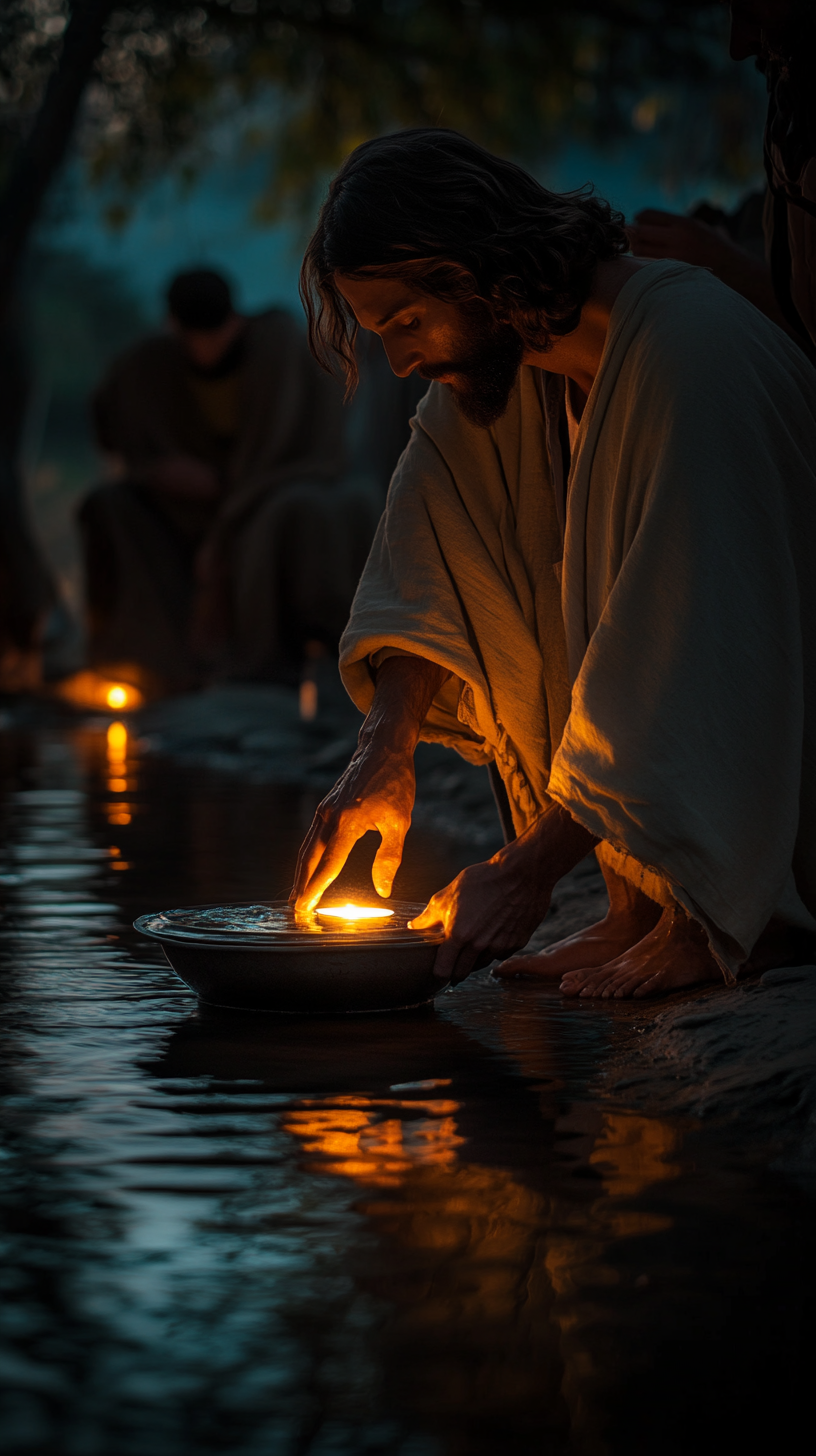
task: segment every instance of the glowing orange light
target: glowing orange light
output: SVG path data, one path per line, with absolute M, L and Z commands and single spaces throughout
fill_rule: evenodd
M 311 721 L 315 719 L 318 709 L 318 691 L 316 682 L 310 679 L 306 679 L 300 683 L 299 694 L 299 710 L 300 718 L 305 721 Z
M 60 683 L 55 690 L 60 697 L 83 709 L 137 710 L 144 704 L 144 695 L 142 691 L 130 683 L 112 680 L 90 669 L 86 669 L 74 674 Z
M 458 1162 L 458 1148 L 463 1142 L 453 1116 L 440 1114 L 459 1110 L 456 1102 L 405 1103 L 388 1099 L 340 1098 L 344 1104 L 356 1103 L 335 1108 L 317 1107 L 290 1111 L 283 1125 L 284 1130 L 302 1140 L 304 1151 L 322 1159 L 313 1167 L 321 1172 L 343 1176 L 380 1187 L 398 1187 L 410 1172 L 423 1168 L 450 1169 Z M 406 1121 L 387 1112 L 404 1108 L 430 1110 L 433 1115 Z
M 376 907 L 364 907 L 355 905 L 347 902 L 346 905 L 322 908 L 318 908 L 317 913 L 321 915 L 328 916 L 348 921 L 390 917 L 395 913 L 391 909 Z
M 112 793 L 124 793 L 128 791 L 127 766 L 127 757 L 129 738 L 128 731 L 124 723 L 117 721 L 109 724 L 106 733 L 106 741 L 108 765 L 108 790 Z M 132 821 L 131 804 L 120 802 L 107 805 L 107 814 L 109 825 L 127 825 Z
M 109 760 L 114 761 L 122 761 L 126 754 L 128 739 L 127 729 L 123 723 L 115 722 L 110 724 L 107 730 L 107 744 Z

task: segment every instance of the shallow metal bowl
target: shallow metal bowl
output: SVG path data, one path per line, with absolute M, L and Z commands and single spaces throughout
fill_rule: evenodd
M 144 915 L 133 922 L 136 929 L 160 942 L 170 964 L 183 981 L 207 1004 L 236 1009 L 252 1009 L 296 1015 L 332 1015 L 409 1009 L 429 1003 L 445 986 L 432 972 L 441 934 L 408 930 L 407 923 L 425 907 L 388 900 L 393 917 L 373 928 L 361 929 L 340 923 L 329 925 L 317 915 L 296 919 L 287 902 L 245 903 L 222 906 L 197 906 Z

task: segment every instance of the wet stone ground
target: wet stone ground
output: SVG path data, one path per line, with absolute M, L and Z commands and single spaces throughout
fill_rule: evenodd
M 290 696 L 273 716 L 256 689 L 222 691 L 220 714 L 163 704 L 111 741 L 106 721 L 50 721 L 9 708 L 0 738 L 0 957 L 0 1243 L 0 1431 L 7 1456 L 363 1456 L 670 1456 L 797 1447 L 810 1412 L 816 1281 L 812 1192 L 806 1173 L 813 1041 L 807 1030 L 813 991 L 805 973 L 667 1005 L 568 1004 L 554 990 L 477 975 L 427 1012 L 336 1021 L 219 1013 L 199 1007 L 154 946 L 129 928 L 136 914 L 176 905 L 285 896 L 300 838 L 357 729 L 344 709 L 301 728 Z M 432 749 L 421 767 L 418 811 L 395 895 L 420 900 L 500 841 L 485 776 Z M 590 861 L 563 882 L 540 938 L 555 938 L 603 910 L 603 885 Z M 363 843 L 344 876 L 349 892 L 364 889 L 373 846 Z

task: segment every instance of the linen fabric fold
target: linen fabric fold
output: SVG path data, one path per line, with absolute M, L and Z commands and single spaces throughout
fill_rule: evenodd
M 664 904 L 673 897 L 703 924 L 727 980 L 732 979 L 771 917 L 816 931 L 816 481 L 816 372 L 794 343 L 750 304 L 700 269 L 664 262 L 643 265 L 622 289 L 613 307 L 601 364 L 585 408 L 563 491 L 557 442 L 564 383 L 531 367 L 522 368 L 506 415 L 488 431 L 467 424 L 444 385 L 433 384 L 419 407 L 341 645 L 341 670 L 352 697 L 365 711 L 373 695 L 372 654 L 387 648 L 420 654 L 452 673 L 429 713 L 422 736 L 449 743 L 475 763 L 496 759 L 521 831 L 554 799 L 602 841 L 601 856 Z

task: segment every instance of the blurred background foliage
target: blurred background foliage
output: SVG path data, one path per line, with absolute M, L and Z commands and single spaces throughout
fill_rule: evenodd
M 74 605 L 78 602 L 70 519 L 73 501 L 97 468 L 87 425 L 87 398 L 108 359 L 155 320 L 156 268 L 205 261 L 223 266 L 232 246 L 245 285 L 247 222 L 265 225 L 268 251 L 256 272 L 269 292 L 290 299 L 294 265 L 276 266 L 275 257 L 308 229 L 328 177 L 342 158 L 360 140 L 410 123 L 458 127 L 490 147 L 521 160 L 554 186 L 572 185 L 575 169 L 558 169 L 558 157 L 579 148 L 581 176 L 599 175 L 604 157 L 615 151 L 629 174 L 652 179 L 666 199 L 698 180 L 708 189 L 719 178 L 724 196 L 757 184 L 761 162 L 764 80 L 727 57 L 728 9 L 720 0 L 200 0 L 200 3 L 109 4 L 109 0 L 0 0 L 0 239 L 7 221 L 15 169 L 46 113 L 69 37 L 82 18 L 97 27 L 97 42 L 84 50 L 81 98 L 64 167 L 61 158 L 44 181 L 45 205 L 30 235 L 20 277 L 28 301 L 28 343 L 35 381 L 24 435 L 24 468 L 41 538 Z M 240 242 L 201 248 L 194 228 L 184 257 L 179 236 L 156 265 L 146 291 L 135 225 L 146 198 L 161 196 L 178 229 L 185 197 L 208 191 L 210 217 L 226 211 L 224 177 L 242 175 Z M 86 219 L 103 212 L 108 228 L 131 240 L 119 268 L 104 266 L 80 242 L 66 245 L 60 207 Z
M 129 193 L 171 166 L 192 176 L 207 164 L 209 135 L 227 117 L 241 127 L 247 147 L 262 148 L 272 160 L 259 212 L 268 218 L 290 209 L 310 215 L 328 173 L 359 140 L 399 126 L 422 123 L 455 126 L 498 150 L 534 161 L 569 136 L 605 146 L 628 133 L 652 133 L 663 141 L 664 165 L 676 171 L 719 173 L 739 180 L 750 175 L 756 157 L 757 114 L 755 77 L 727 59 L 727 7 L 718 0 L 419 0 L 205 0 L 191 5 L 154 0 L 153 5 L 107 6 L 100 53 L 86 89 L 78 140 L 92 177 L 120 184 L 119 210 L 124 216 Z M 9 139 L 23 136 L 56 62 L 71 7 L 65 0 L 5 0 L 0 13 L 0 123 Z

